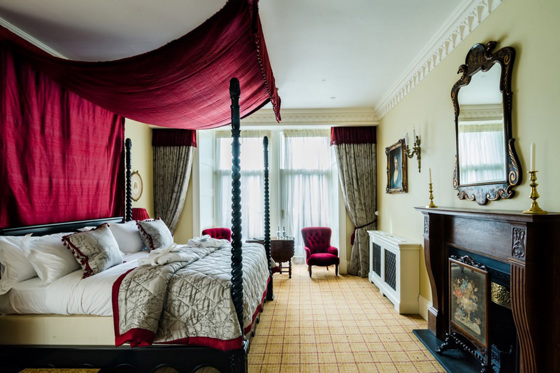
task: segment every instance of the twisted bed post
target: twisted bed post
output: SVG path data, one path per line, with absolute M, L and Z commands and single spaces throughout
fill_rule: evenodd
M 271 260 L 270 226 L 270 209 L 269 186 L 269 171 L 268 148 L 268 137 L 264 136 L 263 140 L 264 154 L 264 213 L 265 217 L 264 226 L 264 244 L 266 252 L 269 269 L 269 275 L 270 275 L 267 292 L 267 300 L 274 300 L 273 288 Z
M 241 204 L 240 157 L 240 111 L 239 104 L 240 88 L 238 78 L 231 78 L 230 85 L 232 132 L 232 238 L 231 247 L 232 286 L 231 288 L 232 298 L 242 333 L 244 333 L 243 322 L 243 291 L 242 272 L 243 268 L 242 263 L 242 241 L 241 224 L 242 222 Z
M 126 138 L 125 143 L 125 151 L 126 165 L 125 163 L 126 171 L 126 182 L 125 205 L 125 221 L 132 221 L 132 197 L 131 192 L 132 194 L 131 187 L 131 152 L 132 142 L 130 138 Z

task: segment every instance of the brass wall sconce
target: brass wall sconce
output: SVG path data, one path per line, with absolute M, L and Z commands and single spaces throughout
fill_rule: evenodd
M 421 141 L 420 137 L 415 134 L 413 135 L 414 139 L 414 143 L 411 151 L 408 145 L 408 140 L 407 136 L 405 137 L 406 143 L 406 153 L 408 157 L 408 158 L 412 158 L 416 154 L 418 162 L 418 168 L 419 174 L 421 171 Z

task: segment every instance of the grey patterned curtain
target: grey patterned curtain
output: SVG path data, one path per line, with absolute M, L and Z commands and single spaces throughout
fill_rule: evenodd
M 369 240 L 367 231 L 377 229 L 377 219 L 375 213 L 377 209 L 376 192 L 377 184 L 375 127 L 332 127 L 331 132 L 331 145 L 334 145 L 339 175 L 339 180 L 342 188 L 345 205 L 348 213 L 355 227 L 353 238 L 350 261 L 348 267 L 348 273 L 362 277 L 368 277 L 369 259 Z
M 160 217 L 166 224 L 173 234 L 183 210 L 188 187 L 192 165 L 192 156 L 194 147 L 196 147 L 196 132 L 189 130 L 153 130 L 152 136 L 153 154 L 154 190 L 154 205 L 155 217 Z

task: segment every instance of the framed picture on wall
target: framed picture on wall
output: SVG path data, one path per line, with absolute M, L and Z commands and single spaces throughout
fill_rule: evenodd
M 400 139 L 397 143 L 385 149 L 385 152 L 387 156 L 387 182 L 386 193 L 407 193 L 407 159 L 405 147 L 405 139 Z
M 142 195 L 143 189 L 143 181 L 138 170 L 131 173 L 131 196 L 133 201 L 138 201 Z

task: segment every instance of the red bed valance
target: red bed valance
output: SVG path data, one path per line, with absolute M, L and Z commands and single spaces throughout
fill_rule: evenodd
M 280 102 L 268 56 L 256 5 L 257 0 L 229 0 L 225 6 L 216 14 L 190 33 L 156 50 L 140 55 L 115 61 L 101 62 L 70 61 L 52 56 L 0 26 L 0 43 L 41 71 L 75 93 L 104 108 L 120 115 L 145 123 L 174 128 L 195 129 L 215 128 L 231 122 L 230 113 L 229 80 L 233 77 L 238 77 L 242 90 L 240 102 L 242 118 L 249 115 L 271 101 L 278 121 L 280 120 Z

